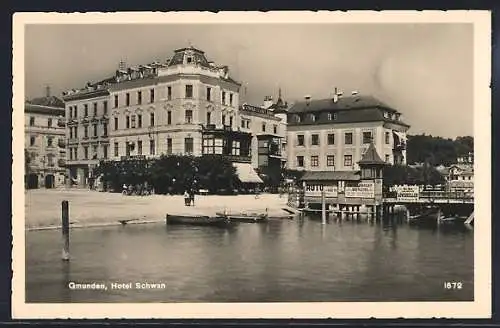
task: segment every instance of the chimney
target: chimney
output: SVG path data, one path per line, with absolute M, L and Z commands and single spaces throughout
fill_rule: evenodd
M 50 91 L 50 86 L 47 85 L 46 88 L 46 97 L 49 98 L 51 96 Z
M 307 95 L 304 97 L 307 105 L 311 104 L 310 103 L 311 96 L 309 95 Z

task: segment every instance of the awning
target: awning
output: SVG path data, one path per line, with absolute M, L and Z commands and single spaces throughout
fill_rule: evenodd
M 236 172 L 240 181 L 244 183 L 263 183 L 262 179 L 258 176 L 257 172 L 253 169 L 252 165 L 248 163 L 233 163 L 233 165 L 236 169 Z

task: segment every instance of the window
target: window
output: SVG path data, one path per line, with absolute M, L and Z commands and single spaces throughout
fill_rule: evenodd
M 151 89 L 150 92 L 150 103 L 154 103 L 155 99 L 155 94 L 154 89 Z
M 142 128 L 142 116 L 143 115 L 139 114 L 137 116 L 137 124 L 138 128 Z
M 108 111 L 108 103 L 107 101 L 103 101 L 103 114 L 106 115 Z
M 131 126 L 132 128 L 136 128 L 136 115 L 132 115 L 131 118 Z
M 155 140 L 150 140 L 150 153 L 151 155 L 155 155 Z
M 372 133 L 368 131 L 369 132 L 363 132 L 363 144 L 367 144 L 371 143 L 372 139 Z
M 125 103 L 126 106 L 130 106 L 130 94 L 128 93 L 126 93 L 126 103 L 125 101 L 126 105 Z
M 245 128 L 245 120 L 241 120 L 241 127 L 244 128 Z
M 264 121 L 262 124 L 262 132 L 265 132 L 266 130 L 266 124 Z
M 295 115 L 295 121 L 298 123 L 302 122 L 301 121 L 301 116 L 299 115 Z
M 98 108 L 97 103 L 98 102 L 93 103 L 93 115 L 94 117 L 97 116 L 98 112 Z
M 103 125 L 103 137 L 107 137 L 108 133 L 108 126 L 106 122 L 104 122 Z
M 300 146 L 304 146 L 304 135 L 297 135 L 297 145 Z
M 186 110 L 185 113 L 185 121 L 187 124 L 191 124 L 193 120 L 193 114 L 192 110 Z
M 108 145 L 104 145 L 102 146 L 103 152 L 103 158 L 106 159 L 108 158 Z
M 115 95 L 114 98 L 114 106 L 116 109 L 119 105 L 119 100 L 118 95 Z
M 73 160 L 73 148 L 69 148 L 69 153 L 70 151 L 69 155 L 69 159 L 72 160 Z
M 30 139 L 30 146 L 34 146 L 36 141 L 36 137 L 35 136 L 31 136 Z
M 70 139 L 74 138 L 73 137 L 73 129 L 71 126 L 69 129 L 70 135 Z
M 212 113 L 208 112 L 206 114 L 206 120 L 207 124 L 211 124 L 211 114 Z
M 142 104 L 142 91 L 138 91 L 137 94 L 137 104 L 140 105 Z
M 167 124 L 170 125 L 172 124 L 172 113 L 173 112 L 169 111 L 167 113 Z
M 333 114 L 329 113 L 327 115 L 327 120 L 331 121 L 332 119 L 332 115 Z
M 390 159 L 390 155 L 386 154 L 385 157 L 385 162 L 388 163 L 389 163 Z
M 211 101 L 211 88 L 209 87 L 207 87 L 206 92 L 206 99 L 207 101 Z
M 185 88 L 185 98 L 193 98 L 193 86 L 191 85 L 186 85 Z
M 150 126 L 154 126 L 155 124 L 155 118 L 154 113 L 151 113 L 150 116 Z
M 30 117 L 30 124 L 29 122 L 30 126 L 34 126 L 35 124 L 35 118 L 34 117 Z
M 231 152 L 231 154 L 235 156 L 239 156 L 240 154 L 240 142 L 238 141 L 232 141 Z
M 226 92 L 224 91 L 222 91 L 221 101 L 224 106 L 225 104 Z
M 344 155 L 344 165 L 345 167 L 349 167 L 352 166 L 352 155 Z
M 250 120 L 247 120 L 246 123 L 246 128 L 250 128 Z
M 344 141 L 345 144 L 352 144 L 353 142 L 353 134 L 350 132 L 346 132 L 344 136 L 345 136 Z
M 127 129 L 130 128 L 130 116 L 127 115 L 126 118 L 126 127 Z
M 88 104 L 85 104 L 84 107 L 84 117 L 88 117 Z
M 98 146 L 96 145 L 95 144 L 92 148 L 92 159 L 97 159 L 98 157 Z
M 298 156 L 296 157 L 297 163 L 297 167 L 304 167 L 304 157 L 302 156 Z
M 337 113 L 329 113 L 327 114 L 327 118 L 330 122 L 332 120 L 336 120 L 337 118 Z
M 84 138 L 88 138 L 88 126 L 84 126 Z
M 192 57 L 187 57 L 187 63 L 192 63 Z
M 319 145 L 319 135 L 317 134 L 312 134 L 311 137 L 311 144 L 313 145 L 317 145 L 315 146 Z
M 119 156 L 119 146 L 118 142 L 115 142 L 114 145 L 114 155 L 115 157 Z
M 314 167 L 318 167 L 319 165 L 319 157 L 317 156 L 311 156 L 311 166 Z
M 98 128 L 97 124 L 93 124 L 93 136 L 96 137 L 97 137 L 98 133 L 97 135 Z
M 192 138 L 188 137 L 190 138 L 185 138 L 184 143 L 184 147 L 186 155 L 187 154 L 192 154 L 193 152 L 193 138 Z
M 231 115 L 229 119 L 230 121 L 229 122 L 229 126 L 231 126 L 232 128 L 233 124 L 233 118 Z
M 390 134 L 389 132 L 385 132 L 385 144 L 390 144 Z
M 173 87 L 169 86 L 167 88 L 167 99 L 170 100 L 172 99 L 172 88 Z
M 232 106 L 233 104 L 233 95 L 231 92 L 229 95 L 229 105 Z
M 223 113 L 222 115 L 222 120 L 221 118 L 222 124 L 223 125 L 225 125 L 226 117 Z
M 118 130 L 118 117 L 114 117 L 114 129 L 117 130 Z
M 328 134 L 327 139 L 328 139 L 327 142 L 328 140 L 328 145 L 334 145 L 335 143 L 335 134 Z
M 130 157 L 130 153 L 132 149 L 133 145 L 134 147 L 133 143 L 129 142 L 126 142 L 125 144 L 126 148 L 126 152 L 125 156 L 128 157 Z
M 316 120 L 316 115 L 314 114 L 310 114 L 310 120 L 313 122 L 317 121 Z
M 335 166 L 334 155 L 327 155 L 327 166 L 331 167 L 334 166 Z
M 52 127 L 52 118 L 48 118 L 48 127 Z
M 78 148 L 75 148 L 74 151 L 74 159 L 77 160 L 78 160 Z
M 50 167 L 54 167 L 55 165 L 54 159 L 54 155 L 53 154 L 49 154 L 47 155 L 48 165 Z
M 75 127 L 74 130 L 74 138 L 78 138 L 78 127 Z
M 138 155 L 142 155 L 142 142 L 143 141 L 139 140 L 137 142 L 137 147 L 138 149 L 137 148 Z
M 84 151 L 84 159 L 88 159 L 88 146 L 84 146 L 86 147 L 83 147 Z
M 167 154 L 172 154 L 172 138 L 167 138 Z

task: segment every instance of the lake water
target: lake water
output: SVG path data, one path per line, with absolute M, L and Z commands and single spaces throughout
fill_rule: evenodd
M 393 224 L 357 222 L 330 222 L 323 226 L 320 221 L 306 218 L 293 220 L 276 220 L 261 224 L 242 223 L 231 229 L 208 227 L 168 226 L 162 224 L 132 225 L 101 228 L 75 229 L 71 231 L 71 262 L 61 262 L 62 239 L 60 230 L 26 232 L 26 302 L 235 302 L 352 301 L 438 301 L 473 300 L 473 238 L 474 232 L 463 228 L 418 228 L 405 223 Z M 110 288 L 112 283 L 164 283 L 166 288 L 118 290 Z M 68 287 L 68 282 L 85 283 L 101 283 L 107 286 L 108 290 L 73 290 Z M 463 289 L 453 290 L 443 288 L 445 281 L 460 281 Z

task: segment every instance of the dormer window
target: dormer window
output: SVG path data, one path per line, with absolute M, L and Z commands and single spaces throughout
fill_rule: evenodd
M 296 122 L 299 123 L 301 122 L 301 116 L 300 115 L 296 115 L 295 118 Z
M 193 62 L 193 58 L 191 57 L 187 57 L 187 62 L 188 64 Z
M 316 120 L 316 115 L 314 114 L 310 114 L 310 120 L 313 122 L 317 121 Z

